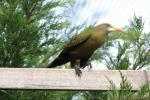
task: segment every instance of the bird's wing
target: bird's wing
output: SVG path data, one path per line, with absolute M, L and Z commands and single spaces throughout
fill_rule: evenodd
M 60 55 L 63 55 L 68 53 L 69 51 L 74 49 L 85 43 L 91 36 L 92 32 L 91 34 L 92 30 L 91 28 L 88 28 L 82 32 L 74 37 L 75 38 L 72 38 L 70 42 L 63 50 Z

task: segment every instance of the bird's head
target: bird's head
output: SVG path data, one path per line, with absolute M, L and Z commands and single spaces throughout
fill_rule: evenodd
M 98 28 L 96 29 L 103 31 L 107 33 L 112 32 L 123 32 L 123 29 L 121 28 L 117 28 L 107 23 L 103 23 L 103 24 L 98 25 L 94 28 Z

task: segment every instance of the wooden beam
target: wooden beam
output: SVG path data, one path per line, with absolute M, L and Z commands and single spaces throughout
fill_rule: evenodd
M 82 70 L 83 74 L 82 74 L 81 78 L 77 77 L 75 74 L 73 69 L 57 69 L 39 68 L 0 68 L 0 89 L 43 89 L 62 90 L 109 90 L 110 83 L 108 81 L 106 77 L 113 81 L 116 86 L 119 86 L 121 80 L 119 71 L 115 70 Z M 133 90 L 139 90 L 140 86 L 144 84 L 150 80 L 150 71 L 144 72 L 146 71 L 132 70 L 126 70 L 128 71 L 122 70 L 124 71 L 121 71 L 127 78 L 133 87 Z

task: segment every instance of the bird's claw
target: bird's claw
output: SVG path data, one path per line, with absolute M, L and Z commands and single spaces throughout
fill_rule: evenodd
M 82 72 L 78 66 L 75 66 L 75 74 L 79 77 L 81 77 Z
M 93 67 L 91 63 L 90 61 L 88 64 L 89 67 L 87 68 L 92 69 Z
M 86 65 L 86 67 L 87 65 L 89 70 L 93 68 L 93 67 L 90 61 L 88 61 Z

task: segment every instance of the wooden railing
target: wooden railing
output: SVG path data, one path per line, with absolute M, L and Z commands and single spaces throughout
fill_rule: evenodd
M 120 72 L 116 70 L 82 70 L 82 75 L 81 77 L 77 77 L 73 69 L 58 69 L 38 68 L 0 68 L 0 89 L 43 89 L 62 90 L 109 90 L 110 84 L 108 80 L 108 79 L 112 81 L 113 81 L 116 86 L 119 86 L 121 81 Z M 128 80 L 131 84 L 133 88 L 133 90 L 139 90 L 139 89 L 143 84 L 148 83 L 150 84 L 150 71 L 129 70 L 121 70 L 122 74 L 127 77 Z

